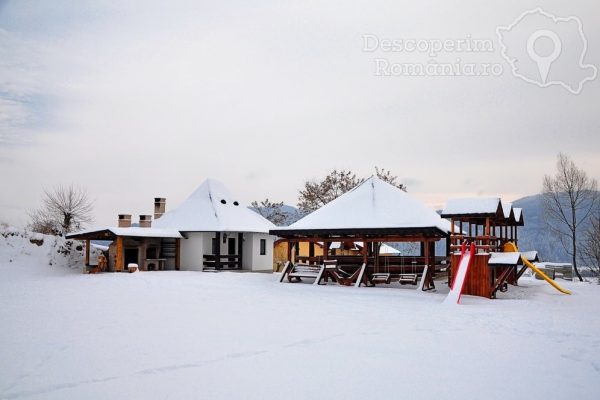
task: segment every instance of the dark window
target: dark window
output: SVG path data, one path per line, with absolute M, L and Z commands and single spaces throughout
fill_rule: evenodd
M 266 239 L 260 239 L 260 255 L 266 255 Z
M 220 254 L 219 244 L 217 239 L 216 238 L 212 238 L 212 253 L 213 255 L 217 255 Z
M 229 238 L 228 241 L 228 254 L 233 255 L 237 254 L 236 253 L 236 239 L 234 238 Z

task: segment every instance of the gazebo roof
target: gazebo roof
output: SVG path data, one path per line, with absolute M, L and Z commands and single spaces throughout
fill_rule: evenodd
M 251 210 L 244 205 L 219 181 L 212 179 L 207 179 L 177 208 L 166 213 L 161 218 L 154 220 L 153 227 L 176 229 L 183 232 L 247 232 L 268 233 L 270 229 L 274 229 L 275 225 L 257 213 Z
M 446 235 L 449 230 L 449 223 L 445 221 L 434 211 L 413 198 L 405 192 L 373 175 L 353 189 L 289 226 L 271 230 L 272 233 L 283 237 L 297 235 L 323 234 L 332 235 L 387 235 L 441 237 Z

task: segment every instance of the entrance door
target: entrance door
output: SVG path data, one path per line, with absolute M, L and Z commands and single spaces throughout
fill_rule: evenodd
M 234 238 L 228 238 L 228 253 L 229 255 L 233 255 L 237 254 L 236 243 L 236 239 Z

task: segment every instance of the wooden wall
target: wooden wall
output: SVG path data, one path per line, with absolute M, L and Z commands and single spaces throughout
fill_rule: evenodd
M 488 266 L 489 254 L 477 254 L 473 259 L 465 280 L 465 284 L 463 294 L 491 298 L 492 283 L 492 279 L 490 267 Z M 456 272 L 460 259 L 460 255 L 453 255 L 451 257 L 451 279 L 454 280 Z

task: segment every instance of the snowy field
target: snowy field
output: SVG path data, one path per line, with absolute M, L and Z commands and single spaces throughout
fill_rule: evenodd
M 0 248 L 0 399 L 505 399 L 597 399 L 600 392 L 600 286 L 559 282 L 575 293 L 571 296 L 561 295 L 544 282 L 526 278 L 495 301 L 465 296 L 461 306 L 441 305 L 448 289 L 442 288 L 436 293 L 420 293 L 411 288 L 373 288 L 319 287 L 307 284 L 279 284 L 277 275 L 227 272 L 211 273 L 173 271 L 86 275 L 57 261 L 49 267 L 47 257 L 52 247 L 31 245 L 21 249 L 5 240 Z

